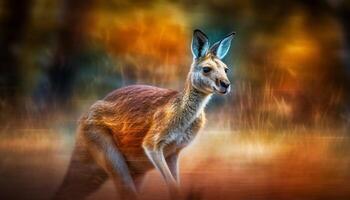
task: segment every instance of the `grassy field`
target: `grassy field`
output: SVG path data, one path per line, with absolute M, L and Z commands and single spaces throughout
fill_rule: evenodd
M 350 199 L 350 137 L 341 130 L 318 130 L 312 129 L 273 131 L 221 131 L 207 128 L 201 132 L 200 136 L 186 149 L 181 154 L 181 172 L 183 192 L 186 199 L 327 199 Z M 66 169 L 74 143 L 74 130 L 70 128 L 54 128 L 50 129 L 19 129 L 10 134 L 2 134 L 0 142 L 0 184 L 1 188 L 0 199 L 49 199 L 62 179 Z M 163 199 L 167 197 L 166 188 L 159 174 L 155 171 L 151 171 L 145 181 L 141 194 L 142 199 Z M 104 184 L 100 190 L 90 196 L 89 199 L 116 199 L 117 195 L 110 180 Z

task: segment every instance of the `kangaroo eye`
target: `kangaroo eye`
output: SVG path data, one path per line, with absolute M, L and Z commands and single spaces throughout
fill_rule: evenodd
M 225 73 L 227 73 L 229 69 L 227 68 L 225 68 Z
M 209 73 L 212 69 L 209 67 L 203 67 L 202 69 L 204 73 Z

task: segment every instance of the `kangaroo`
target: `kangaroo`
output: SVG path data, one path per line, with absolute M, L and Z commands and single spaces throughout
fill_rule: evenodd
M 154 168 L 160 172 L 166 183 L 171 194 L 177 194 L 179 183 L 179 165 L 178 160 L 180 151 L 193 140 L 205 122 L 204 108 L 214 93 L 223 95 L 230 92 L 230 82 L 227 77 L 227 67 L 221 60 L 228 52 L 235 33 L 231 33 L 210 47 L 208 38 L 201 30 L 194 30 L 191 47 L 193 62 L 189 71 L 183 92 L 144 85 L 134 85 L 121 88 L 110 93 L 103 99 L 98 101 L 91 106 L 88 112 L 83 115 L 79 121 L 76 143 L 67 173 L 60 188 L 55 195 L 53 199 L 83 199 L 101 186 L 108 178 L 112 179 L 119 194 L 122 199 L 136 198 L 146 172 Z

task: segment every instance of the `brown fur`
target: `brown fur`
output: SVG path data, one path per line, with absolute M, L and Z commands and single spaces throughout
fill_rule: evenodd
M 152 167 L 144 153 L 142 145 L 147 135 L 154 134 L 149 130 L 156 125 L 154 124 L 159 124 L 166 116 L 166 109 L 159 111 L 158 107 L 165 108 L 169 108 L 170 106 L 180 94 L 177 91 L 144 85 L 133 85 L 116 90 L 107 95 L 103 100 L 97 102 L 90 108 L 89 112 L 84 115 L 80 121 L 80 125 L 83 129 L 83 131 L 88 131 L 90 126 L 99 125 L 107 128 L 113 136 L 115 142 L 132 169 L 136 170 L 140 173 Z M 148 136 L 150 139 L 152 136 Z

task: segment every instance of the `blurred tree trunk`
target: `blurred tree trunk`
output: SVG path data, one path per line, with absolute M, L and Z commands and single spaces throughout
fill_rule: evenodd
M 350 20 L 349 22 L 350 16 L 350 2 L 348 1 L 342 1 L 337 10 L 338 10 L 338 15 L 343 26 L 345 44 L 344 53 L 344 62 L 346 69 L 346 73 L 347 81 L 345 86 L 346 94 L 346 104 L 347 120 L 349 124 L 350 122 Z
M 67 105 L 72 95 L 75 76 L 80 67 L 74 62 L 76 58 L 85 48 L 85 41 L 84 22 L 91 9 L 94 7 L 95 0 L 64 0 L 62 10 L 63 15 L 60 29 L 58 35 L 58 45 L 52 65 L 48 67 L 47 75 L 49 82 L 49 90 L 46 95 L 45 98 L 46 105 L 52 105 L 52 102 L 59 107 Z
M 21 43 L 22 41 L 30 14 L 32 0 L 5 0 L 3 4 L 3 9 L 4 11 L 1 17 L 0 34 L 0 103 L 1 117 L 9 117 L 10 112 L 15 111 L 19 111 L 24 106 L 21 102 L 21 67 L 18 61 L 21 53 Z M 8 113 L 4 113 L 5 109 Z
M 343 87 L 345 99 L 345 107 L 346 108 L 341 111 L 342 116 L 346 118 L 345 120 L 349 123 L 350 121 L 350 70 L 350 20 L 349 22 L 350 16 L 350 2 L 345 0 L 333 1 L 329 0 L 327 1 L 330 7 L 332 7 L 334 16 L 339 20 L 341 27 L 342 25 L 343 37 L 343 46 L 341 50 L 341 63 L 344 67 L 344 70 L 342 70 L 343 80 Z

